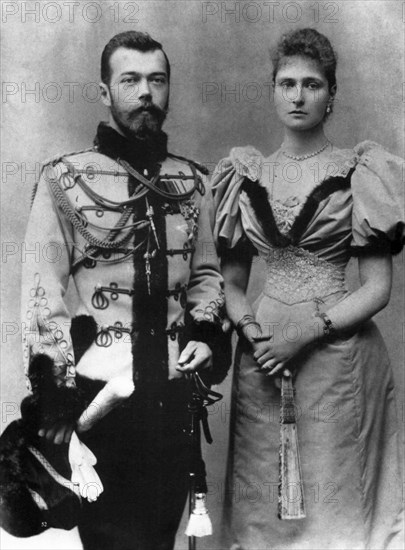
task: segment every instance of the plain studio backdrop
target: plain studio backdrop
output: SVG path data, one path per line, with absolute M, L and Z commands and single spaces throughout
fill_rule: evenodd
M 98 122 L 107 118 L 107 113 L 100 100 L 98 88 L 100 57 L 103 47 L 114 34 L 131 29 L 147 31 L 164 46 L 172 65 L 170 112 L 164 128 L 169 135 L 169 151 L 206 163 L 210 169 L 235 145 L 253 144 L 266 155 L 278 148 L 282 139 L 282 130 L 275 115 L 271 86 L 271 66 L 268 52 L 284 31 L 310 26 L 328 35 L 338 54 L 338 91 L 333 115 L 325 128 L 328 136 L 338 147 L 351 147 L 365 139 L 375 140 L 395 154 L 403 156 L 404 4 L 397 1 L 262 2 L 132 1 L 60 1 L 2 1 L 3 120 L 2 141 L 2 358 L 2 430 L 11 421 L 19 417 L 19 403 L 26 392 L 22 365 L 19 287 L 21 266 L 26 252 L 22 247 L 32 188 L 44 160 L 91 146 Z M 209 411 L 214 444 L 205 448 L 209 487 L 208 504 L 216 533 L 221 520 L 230 408 L 230 378 L 218 388 L 224 395 L 224 400 Z M 404 333 L 403 254 L 395 258 L 393 293 L 390 304 L 376 319 L 387 343 L 395 371 L 401 419 L 403 415 L 403 351 Z M 0 543 L 2 550 L 35 548 L 72 549 L 81 548 L 77 532 L 51 531 L 29 540 L 17 540 L 2 532 Z M 198 542 L 198 548 L 218 549 L 218 540 L 215 534 Z M 261 265 L 256 263 L 251 284 L 252 297 L 257 293 Z M 187 549 L 184 518 L 178 537 L 176 549 Z M 256 488 L 247 488 L 240 498 L 264 498 Z M 353 285 L 357 284 L 352 265 L 348 272 Z M 34 253 L 47 254 L 46 249 Z

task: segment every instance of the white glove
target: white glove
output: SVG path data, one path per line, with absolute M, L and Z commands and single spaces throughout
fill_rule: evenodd
M 116 376 L 106 383 L 106 384 L 82 414 L 77 423 L 77 429 L 79 433 L 89 430 L 96 423 L 113 409 L 129 398 L 135 388 L 132 379 L 125 376 Z
M 96 471 L 93 466 L 97 463 L 96 457 L 85 444 L 80 441 L 76 433 L 77 432 L 73 432 L 70 442 L 68 456 L 72 471 L 71 481 L 75 484 L 79 486 L 80 495 L 85 498 L 90 502 L 95 502 L 104 489 L 102 483 Z

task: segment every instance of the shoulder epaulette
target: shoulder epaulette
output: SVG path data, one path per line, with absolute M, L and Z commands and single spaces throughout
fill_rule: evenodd
M 201 172 L 202 174 L 207 175 L 209 174 L 209 170 L 203 165 L 197 162 L 182 156 L 176 155 L 168 152 L 168 156 L 175 159 L 191 164 Z
M 83 153 L 89 152 L 94 150 L 94 146 L 90 148 L 87 148 L 83 150 L 62 154 L 55 155 L 47 159 L 42 162 L 42 166 L 41 175 L 46 166 L 51 165 L 53 166 L 60 162 L 64 157 L 72 156 Z M 33 186 L 31 197 L 30 207 L 32 208 L 33 203 L 37 192 L 39 181 L 36 181 Z
M 69 153 L 59 154 L 55 155 L 44 161 L 43 161 L 42 165 L 45 166 L 50 164 L 54 165 L 61 161 L 62 159 L 67 157 L 89 152 L 94 151 L 94 147 L 90 147 L 82 150 L 70 152 Z

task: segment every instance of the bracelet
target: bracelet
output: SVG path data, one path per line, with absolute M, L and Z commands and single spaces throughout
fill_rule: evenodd
M 243 329 L 247 327 L 248 326 L 253 325 L 257 327 L 259 333 L 261 334 L 261 328 L 260 324 L 256 321 L 255 320 L 253 316 L 249 314 L 246 314 L 239 320 L 236 326 L 236 330 L 239 335 L 239 336 L 243 335 Z
M 324 323 L 323 330 L 324 336 L 329 336 L 335 332 L 336 328 L 327 314 L 325 313 L 316 312 L 315 315 L 316 316 L 322 319 L 323 323 Z
M 240 319 L 236 325 L 236 330 L 239 331 L 249 324 L 253 323 L 258 325 L 253 316 L 254 315 L 248 314 L 246 314 Z

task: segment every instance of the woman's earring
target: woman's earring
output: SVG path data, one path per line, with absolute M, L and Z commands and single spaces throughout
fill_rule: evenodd
M 331 106 L 329 103 L 326 108 L 326 113 L 329 114 L 331 113 Z

